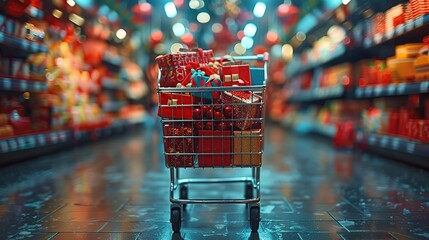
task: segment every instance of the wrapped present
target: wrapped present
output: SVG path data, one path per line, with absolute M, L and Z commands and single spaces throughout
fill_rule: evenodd
M 193 96 L 185 94 L 161 93 L 159 95 L 159 101 L 158 116 L 165 118 L 174 119 L 192 119 L 193 111 L 193 106 L 192 108 L 193 100 Z
M 260 118 L 261 116 L 262 98 L 259 96 L 249 91 L 226 91 L 222 93 L 221 100 L 223 104 L 232 106 L 231 117 L 233 120 L 234 126 L 241 130 L 246 130 L 250 128 L 254 124 L 258 122 L 258 120 L 249 120 L 252 118 Z
M 223 85 L 221 80 L 220 79 L 219 75 L 216 74 L 212 72 L 207 73 L 207 71 L 200 70 L 196 70 L 192 69 L 192 74 L 190 77 L 190 79 L 192 87 L 214 87 L 221 86 Z M 190 93 L 196 97 L 206 99 L 219 98 L 220 96 L 220 92 L 207 90 L 208 91 L 200 92 L 192 92 Z M 188 85 L 189 78 L 184 81 L 179 85 L 186 86 Z
M 164 137 L 164 141 L 165 157 L 167 167 L 192 167 L 194 158 L 194 144 L 193 131 L 192 127 L 180 124 L 165 124 L 163 128 Z M 170 135 L 173 138 L 169 138 Z
M 232 157 L 231 150 L 231 141 L 232 131 L 203 130 L 199 130 L 198 133 L 199 137 L 198 142 L 198 167 L 226 167 L 231 166 L 231 161 Z
M 201 65 L 206 65 L 211 62 L 214 56 L 212 50 L 206 50 L 199 49 L 195 50 L 187 51 L 182 50 L 178 53 L 162 55 L 157 57 L 156 59 L 161 73 L 160 84 L 161 87 L 176 87 L 177 83 L 181 83 L 190 72 L 191 69 L 198 67 Z
M 223 80 L 225 86 L 242 85 L 252 85 L 251 80 L 250 70 L 250 66 L 248 65 L 230 65 L 226 66 L 222 66 L 221 68 L 222 82 Z
M 260 166 L 262 157 L 262 141 L 261 128 L 256 130 L 248 131 L 234 131 L 233 150 L 233 166 Z

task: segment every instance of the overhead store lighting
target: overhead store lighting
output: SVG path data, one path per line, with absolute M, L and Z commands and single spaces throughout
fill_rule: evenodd
M 252 23 L 248 23 L 244 28 L 244 30 L 243 30 L 245 35 L 249 37 L 254 37 L 257 31 L 257 27 L 256 25 Z
M 211 28 L 213 33 L 218 33 L 222 32 L 223 28 L 222 24 L 218 23 L 215 23 L 211 26 L 213 27 Z
M 117 12 L 115 11 L 111 11 L 108 15 L 108 20 L 112 22 L 116 22 L 118 20 L 119 16 Z
M 305 41 L 306 37 L 306 34 L 302 32 L 298 32 L 296 35 L 296 38 L 297 40 L 302 42 Z
M 286 44 L 282 46 L 282 55 L 284 60 L 287 61 L 291 60 L 293 56 L 293 47 L 291 45 L 287 44 Z
M 178 43 L 173 43 L 175 44 L 172 44 L 170 49 L 171 53 L 175 53 L 179 52 L 180 49 L 184 47 L 182 44 Z
M 246 49 L 241 43 L 237 43 L 234 47 L 234 52 L 238 54 L 239 55 L 244 55 L 246 53 Z
M 189 7 L 192 9 L 200 9 L 204 7 L 205 5 L 204 1 L 200 0 L 191 0 L 189 3 Z
M 52 11 L 52 15 L 56 18 L 58 18 L 58 19 L 62 17 L 63 13 L 63 12 L 57 9 L 56 9 Z
M 197 21 L 201 23 L 206 23 L 210 21 L 210 15 L 206 12 L 202 12 L 198 14 L 197 17 Z
M 342 2 L 344 5 L 348 5 L 346 4 L 350 3 L 351 0 L 342 0 Z
M 76 14 L 73 13 L 69 15 L 69 20 L 75 24 L 79 26 L 82 26 L 85 21 L 85 19 L 80 16 Z
M 185 34 L 186 31 L 185 26 L 181 23 L 175 23 L 172 28 L 173 32 L 176 37 L 180 37 Z
M 253 13 L 255 17 L 260 18 L 262 18 L 264 16 L 266 9 L 266 4 L 262 2 L 257 2 L 254 7 Z
M 109 14 L 110 10 L 110 8 L 106 5 L 102 5 L 98 10 L 98 15 L 101 16 L 105 16 Z
M 72 7 L 74 7 L 76 4 L 77 3 L 73 0 L 67 0 L 67 4 Z
M 253 38 L 247 36 L 245 37 L 241 40 L 241 44 L 247 49 L 251 49 L 253 46 L 254 42 Z
M 164 9 L 167 16 L 167 17 L 172 18 L 176 17 L 177 15 L 177 10 L 175 4 L 173 2 L 169 2 L 164 5 Z
M 121 40 L 123 40 L 127 35 L 126 31 L 123 29 L 118 29 L 116 33 L 116 37 Z

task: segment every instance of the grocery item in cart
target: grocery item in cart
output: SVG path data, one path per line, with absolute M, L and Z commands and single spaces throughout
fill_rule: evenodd
M 222 79 L 225 86 L 242 85 L 252 85 L 250 71 L 250 66 L 248 65 L 229 65 L 227 66 L 222 66 L 221 71 L 222 75 Z
M 181 83 L 185 79 L 187 75 L 191 73 L 191 69 L 195 69 L 197 67 L 201 65 L 206 65 L 211 62 L 214 56 L 212 50 L 204 50 L 200 49 L 192 50 L 185 50 L 181 49 L 181 51 L 177 53 L 168 54 L 160 56 L 156 58 L 161 74 L 160 79 L 160 87 L 176 87 L 177 83 Z
M 221 100 L 223 104 L 232 106 L 232 117 L 234 126 L 241 130 L 249 130 L 253 123 L 257 123 L 257 120 L 252 120 L 250 119 L 260 118 L 261 114 L 261 97 L 255 94 L 250 91 L 224 91 L 221 96 Z
M 215 167 L 224 166 L 226 167 L 231 166 L 232 152 L 231 145 L 231 141 L 232 131 L 222 131 L 211 129 L 213 130 L 199 130 L 198 133 L 199 136 L 198 141 L 198 167 Z
M 163 128 L 164 136 L 164 140 L 165 158 L 167 167 L 193 167 L 194 151 L 194 144 L 193 131 L 192 126 L 186 125 L 181 123 L 177 124 L 172 124 L 164 124 Z
M 188 94 L 163 93 L 160 93 L 159 97 L 160 105 L 158 109 L 158 116 L 169 119 L 192 119 L 193 112 L 193 108 L 192 106 L 194 97 Z
M 248 131 L 234 131 L 233 144 L 233 154 L 234 152 L 233 161 L 233 166 L 260 166 L 262 157 L 262 140 L 261 129 L 255 129 Z

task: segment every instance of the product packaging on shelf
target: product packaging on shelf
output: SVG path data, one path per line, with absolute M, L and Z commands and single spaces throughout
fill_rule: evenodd
M 192 126 L 187 125 L 179 123 L 173 123 L 171 124 L 166 124 L 163 126 L 164 140 L 165 158 L 167 167 L 192 167 L 194 160 L 194 155 L 195 141 L 193 137 L 193 131 Z
M 198 167 L 219 167 L 223 166 L 226 167 L 231 166 L 232 153 L 231 142 L 232 131 L 204 130 L 198 130 Z
M 261 129 L 254 129 L 249 131 L 234 131 L 233 150 L 234 155 L 233 156 L 233 166 L 259 166 L 261 163 L 262 155 L 261 150 L 262 142 Z
M 233 125 L 241 130 L 247 130 L 258 120 L 248 120 L 254 118 L 259 118 L 261 114 L 261 97 L 249 91 L 226 91 L 222 93 L 221 100 L 223 104 L 232 106 L 232 117 L 234 120 Z
M 159 93 L 159 103 L 160 105 L 158 109 L 158 116 L 171 119 L 192 119 L 193 109 L 192 105 L 193 103 L 193 96 L 186 94 L 163 93 Z

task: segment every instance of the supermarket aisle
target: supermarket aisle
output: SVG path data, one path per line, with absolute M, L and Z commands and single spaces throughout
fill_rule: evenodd
M 159 158 L 159 137 L 151 129 L 55 154 L 44 158 L 0 169 L 0 239 L 203 239 L 260 239 L 408 239 L 429 238 L 429 173 L 395 162 L 368 155 L 360 155 L 334 151 L 328 142 L 320 139 L 288 134 L 276 126 L 269 126 L 267 130 L 266 147 L 262 175 L 261 227 L 258 234 L 250 234 L 245 206 L 206 206 L 192 205 L 187 211 L 180 235 L 172 235 L 169 221 L 168 172 Z M 220 185 L 220 191 L 202 185 L 189 194 L 228 195 L 241 191 L 242 186 L 226 187 Z M 223 169 L 222 174 L 234 174 L 228 169 Z M 203 174 L 212 174 L 210 168 Z

